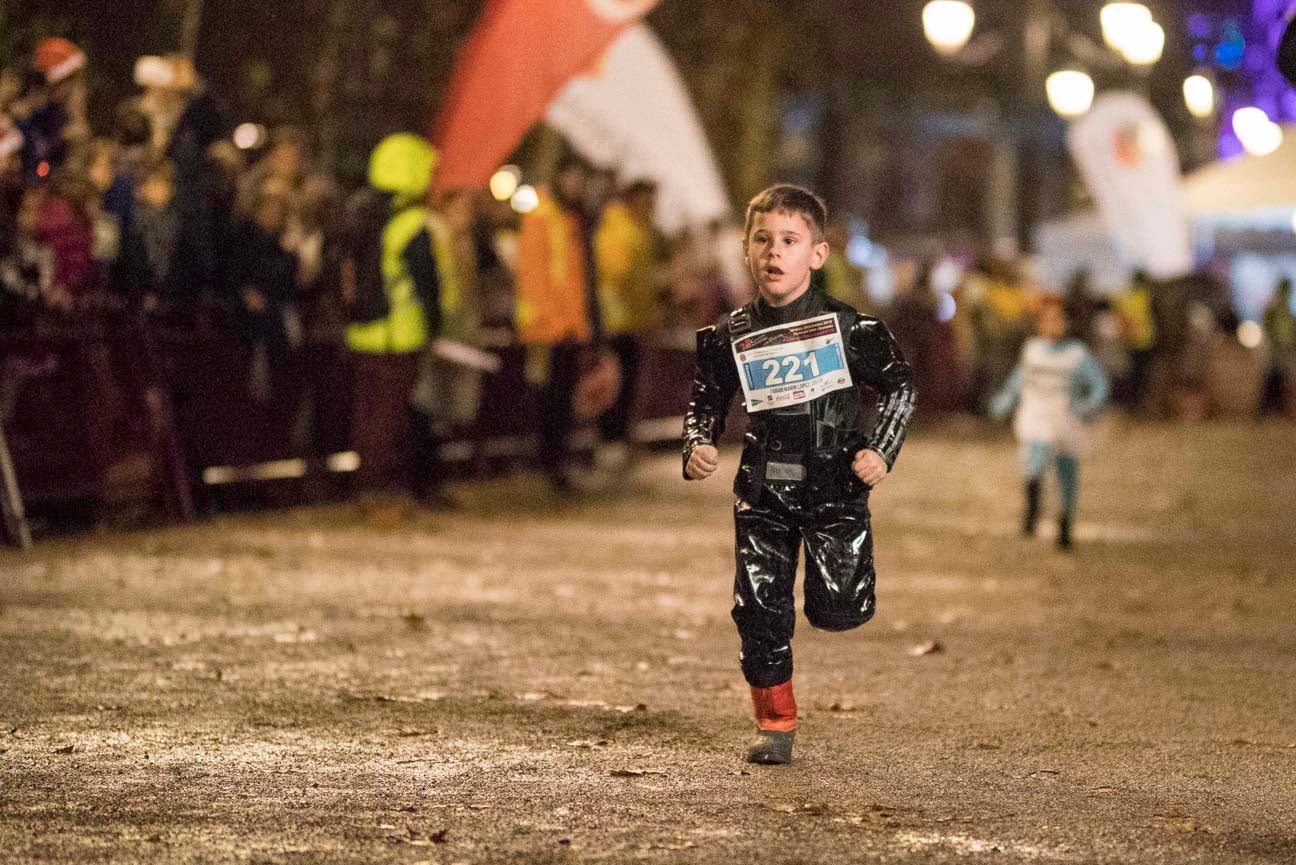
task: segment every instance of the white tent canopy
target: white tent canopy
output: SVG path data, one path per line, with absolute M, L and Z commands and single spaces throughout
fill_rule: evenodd
M 1188 212 L 1194 219 L 1226 217 L 1230 215 L 1267 215 L 1285 211 L 1289 222 L 1292 211 L 1296 211 L 1296 125 L 1285 125 L 1283 142 L 1277 150 L 1266 156 L 1242 156 L 1209 164 L 1188 175 L 1183 184 Z

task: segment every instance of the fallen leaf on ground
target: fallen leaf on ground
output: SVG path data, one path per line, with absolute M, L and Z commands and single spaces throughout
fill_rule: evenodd
M 385 694 L 378 694 L 368 695 L 364 694 L 344 693 L 342 698 L 349 701 L 363 702 L 396 703 L 416 703 L 425 701 L 417 698 L 396 696 Z
M 765 802 L 762 807 L 778 813 L 797 814 L 811 816 L 821 816 L 828 813 L 828 806 L 818 803 L 804 803 L 799 805 L 788 803 L 773 803 Z
M 566 742 L 568 746 L 580 749 L 589 749 L 608 746 L 610 741 L 604 739 L 598 740 L 574 740 Z
M 932 640 L 927 642 L 914 646 L 909 649 L 909 654 L 916 657 L 940 653 L 944 651 L 944 646 L 938 641 Z
M 629 768 L 612 770 L 609 773 L 611 777 L 637 777 L 649 775 L 659 775 L 663 776 L 667 774 L 664 769 L 652 768 Z

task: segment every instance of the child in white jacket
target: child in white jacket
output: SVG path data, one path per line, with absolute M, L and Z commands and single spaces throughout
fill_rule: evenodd
M 1099 413 L 1109 397 L 1109 384 L 1100 366 L 1080 340 L 1068 338 L 1068 321 L 1061 297 L 1047 296 L 1042 299 L 1037 319 L 1037 335 L 1024 344 L 1017 367 L 991 405 L 992 416 L 1002 418 L 1015 407 L 1014 425 L 1026 478 L 1023 532 L 1032 537 L 1038 520 L 1042 477 L 1051 462 L 1056 466 L 1061 502 L 1057 540 L 1058 548 L 1069 551 L 1078 490 L 1078 464 L 1089 422 Z

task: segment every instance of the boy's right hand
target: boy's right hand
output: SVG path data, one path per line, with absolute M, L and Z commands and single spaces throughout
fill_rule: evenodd
M 689 478 L 695 480 L 705 479 L 715 472 L 718 467 L 719 456 L 717 448 L 711 445 L 699 445 L 691 451 L 686 467 L 686 473 Z

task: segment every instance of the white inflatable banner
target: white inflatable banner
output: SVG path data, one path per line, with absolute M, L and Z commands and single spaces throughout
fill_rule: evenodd
M 1114 243 L 1131 266 L 1144 269 L 1154 278 L 1167 279 L 1184 275 L 1193 268 L 1189 228 L 1180 179 L 1180 168 L 1173 140 L 1160 117 L 1143 97 L 1132 93 L 1116 92 L 1099 95 L 1088 113 L 1072 123 L 1068 137 L 1070 151 Z
M 658 184 L 657 226 L 668 234 L 729 216 L 730 209 L 716 165 L 696 113 L 670 58 L 647 26 L 641 24 L 627 30 L 614 41 L 595 68 L 571 80 L 548 107 L 546 121 L 563 135 L 574 148 L 597 167 L 614 170 L 620 182 L 649 178 Z

